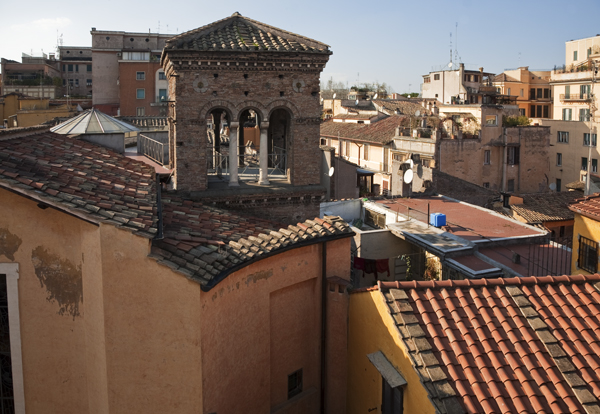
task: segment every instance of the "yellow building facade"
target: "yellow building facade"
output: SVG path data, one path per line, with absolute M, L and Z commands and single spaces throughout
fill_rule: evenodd
M 551 88 L 549 83 L 551 71 L 530 71 L 528 67 L 522 67 L 512 70 L 508 70 L 494 77 L 493 84 L 499 94 L 517 97 L 520 115 L 532 118 L 552 118 L 552 99 Z
M 380 351 L 399 374 L 406 380 L 406 384 L 403 388 L 403 405 L 405 413 L 418 414 L 433 414 L 437 411 L 429 400 L 427 392 L 413 367 L 392 316 L 382 294 L 379 290 L 372 290 L 354 293 L 350 295 L 348 337 L 348 377 L 347 414 L 372 413 L 381 413 L 382 403 L 383 382 L 382 375 L 366 356 Z

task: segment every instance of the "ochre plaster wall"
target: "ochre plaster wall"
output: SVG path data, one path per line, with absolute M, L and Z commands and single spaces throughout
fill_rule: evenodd
M 583 236 L 596 242 L 600 242 L 600 222 L 586 217 L 576 213 L 574 221 L 573 238 L 572 257 L 571 274 L 591 274 L 577 266 L 579 251 L 579 235 Z
M 52 209 L 40 210 L 34 202 L 4 190 L 0 190 L 0 232 L 19 243 L 10 244 L 9 250 L 0 251 L 0 261 L 19 263 L 19 297 L 26 413 L 88 413 L 88 393 L 86 369 L 86 329 L 84 318 L 82 273 L 85 259 L 83 240 L 84 234 L 97 232 L 97 227 Z
M 201 293 L 202 313 L 202 342 L 203 364 L 204 412 L 243 413 L 309 413 L 318 411 L 320 398 L 320 353 L 321 305 L 322 245 L 313 245 L 288 251 L 248 266 L 230 275 L 210 291 Z M 349 238 L 327 243 L 327 275 L 349 278 Z M 288 401 L 287 397 L 288 375 L 299 369 L 303 369 L 303 392 Z M 334 392 L 340 392 L 338 384 L 332 384 Z M 336 309 L 331 316 L 336 317 L 340 312 Z M 344 348 L 338 344 L 333 349 Z M 345 323 L 345 316 L 339 323 Z
M 50 208 L 43 210 L 34 202 L 4 190 L 0 190 L 0 240 L 9 240 L 0 244 L 0 262 L 17 262 L 20 268 L 19 295 L 26 408 L 28 413 L 134 413 L 163 412 L 196 413 L 202 404 L 202 379 L 200 339 L 200 286 L 149 258 L 149 240 L 139 237 L 110 225 L 97 226 Z
M 374 352 L 381 351 L 407 382 L 404 391 L 404 412 L 414 414 L 434 414 L 435 410 L 428 398 L 426 391 L 413 367 L 385 302 L 379 291 L 370 291 L 351 294 L 349 309 L 347 410 L 348 414 L 381 413 L 382 379 L 381 375 L 368 359 L 367 355 Z
M 202 364 L 200 352 L 200 321 L 202 317 L 200 307 L 200 285 L 193 282 L 148 258 L 149 241 L 109 225 L 102 225 L 101 230 L 106 348 L 109 404 L 111 413 L 141 413 L 158 412 L 197 413 L 201 406 L 202 392 Z

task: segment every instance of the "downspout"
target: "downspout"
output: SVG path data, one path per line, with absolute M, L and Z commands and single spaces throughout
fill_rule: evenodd
M 517 168 L 517 181 L 518 191 L 521 192 L 520 187 L 520 180 L 521 176 L 520 172 L 521 168 L 521 132 L 522 132 L 520 127 L 519 130 L 519 162 Z
M 503 140 L 503 154 L 502 175 L 502 192 L 506 192 L 507 165 L 507 145 L 506 128 L 504 127 L 502 128 Z
M 161 186 L 160 177 L 159 173 L 156 173 L 156 179 L 157 205 L 158 227 L 157 233 L 154 239 L 157 240 L 161 240 L 164 238 L 163 233 L 163 222 L 162 211 L 161 190 Z
M 322 284 L 321 307 L 322 305 L 321 314 L 321 387 L 320 410 L 320 414 L 325 414 L 325 399 L 326 377 L 326 320 L 327 322 L 326 313 L 326 305 L 327 283 L 327 255 L 326 242 L 322 242 Z

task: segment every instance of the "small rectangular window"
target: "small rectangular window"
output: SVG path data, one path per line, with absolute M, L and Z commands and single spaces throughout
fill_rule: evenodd
M 158 75 L 159 75 L 159 80 L 166 80 L 166 77 L 165 72 L 160 71 Z
M 136 92 L 136 98 L 139 99 L 145 99 L 145 89 L 137 89 Z
M 145 72 L 136 72 L 136 80 L 145 80 Z
M 581 170 L 583 171 L 587 171 L 588 167 L 588 158 L 586 157 L 582 157 L 581 160 Z
M 558 179 L 557 177 L 556 182 L 556 191 L 559 192 L 561 191 L 561 179 Z M 563 235 L 560 236 L 563 237 Z
M 136 110 L 136 116 L 145 116 L 145 107 L 137 107 Z
M 79 87 L 79 79 L 75 79 L 75 87 Z
M 489 190 L 490 186 L 490 183 L 488 182 L 484 182 L 483 185 L 484 188 L 488 188 Z
M 507 94 L 510 95 L 511 95 L 511 88 L 508 88 L 508 90 Z
M 524 89 L 520 89 L 520 97 L 524 97 Z
M 569 121 L 573 120 L 572 119 L 572 108 L 563 108 L 562 113 L 562 120 Z
M 565 91 L 564 98 L 566 99 L 570 99 L 570 85 L 566 85 L 565 87 Z
M 434 74 L 434 80 L 440 80 L 440 74 Z
M 556 161 L 556 165 L 558 166 L 562 166 L 562 153 L 557 153 Z
M 596 273 L 598 269 L 598 243 L 594 241 L 583 236 L 579 235 L 579 245 L 577 266 L 582 269 L 590 273 Z
M 507 185 L 507 191 L 509 192 L 513 192 L 515 191 L 514 180 L 515 179 L 509 179 Z
M 569 132 L 567 131 L 558 131 L 557 134 L 557 142 L 560 143 L 568 143 L 569 141 Z
M 579 120 L 583 122 L 588 122 L 590 119 L 590 111 L 589 109 L 581 108 L 579 112 Z
M 543 108 L 543 118 L 549 118 L 549 107 L 548 105 L 544 105 Z
M 540 118 L 542 117 L 542 107 L 541 105 L 537 105 L 537 117 Z
M 519 164 L 520 152 L 520 148 L 518 147 L 508 147 L 508 165 L 517 165 Z
M 92 86 L 92 79 L 87 79 L 86 82 L 86 86 Z
M 592 169 L 592 173 L 597 173 L 598 161 L 597 159 L 592 159 L 591 165 Z
M 75 71 L 78 72 L 79 70 L 79 65 L 77 65 L 79 64 L 75 65 Z
M 549 99 L 550 97 L 550 89 L 546 88 L 544 88 L 544 99 Z
M 73 72 L 73 64 L 68 64 L 68 70 L 69 72 Z
M 486 115 L 485 118 L 485 125 L 488 126 L 497 126 L 497 116 L 495 115 Z
M 288 376 L 288 400 L 295 396 L 301 393 L 303 388 L 303 380 L 302 369 L 294 372 Z
M 541 99 L 543 95 L 543 90 L 540 88 L 538 88 L 537 91 L 537 99 Z
M 490 165 L 491 163 L 491 150 L 485 150 L 484 153 L 484 165 Z
M 579 52 L 575 51 L 573 53 L 573 61 L 577 61 L 578 57 L 578 53 Z
M 93 65 L 89 64 L 87 66 L 87 72 L 91 72 L 92 70 L 92 66 Z

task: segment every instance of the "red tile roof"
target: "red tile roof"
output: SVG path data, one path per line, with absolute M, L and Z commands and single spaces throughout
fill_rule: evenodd
M 91 222 L 111 224 L 147 238 L 154 238 L 158 229 L 156 186 L 154 168 L 100 146 L 48 132 L 19 138 L 0 140 L 0 187 L 28 197 Z M 164 240 L 153 239 L 151 256 L 161 263 L 199 283 L 207 290 L 234 271 L 260 258 L 279 253 L 287 249 L 353 235 L 350 227 L 338 217 L 317 218 L 283 228 L 277 222 L 248 217 L 181 198 L 174 194 L 163 193 Z
M 512 210 L 515 212 L 529 223 L 538 223 L 556 221 L 573 220 L 573 213 L 569 208 L 569 204 L 582 195 L 580 192 L 572 191 L 566 192 L 558 192 L 539 194 L 523 195 L 523 204 L 519 204 L 511 205 Z
M 600 193 L 595 193 L 595 194 L 578 199 L 574 200 L 574 202 L 569 205 L 569 209 L 574 212 L 596 220 L 600 220 Z
M 395 134 L 396 129 L 400 124 L 403 117 L 399 116 L 392 116 L 367 124 L 363 124 L 340 122 L 333 122 L 333 120 L 327 120 L 321 124 L 320 131 L 322 137 L 337 137 L 362 141 L 386 144 L 392 141 Z
M 72 139 L 53 133 L 48 132 L 19 138 L 0 140 L 0 187 L 16 192 L 66 211 L 89 221 L 110 223 L 135 232 L 145 237 L 152 238 L 157 230 L 155 177 L 153 168 L 120 155 L 113 151 L 84 141 Z
M 416 370 L 439 413 L 457 412 L 457 402 L 466 413 L 571 413 L 600 412 L 600 275 L 587 275 L 427 282 L 380 282 L 379 289 L 388 306 Z

